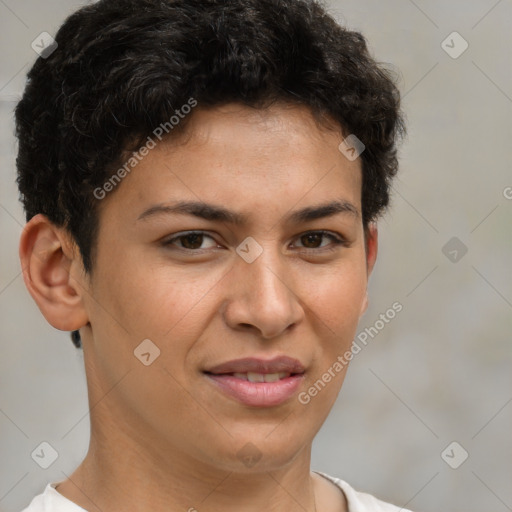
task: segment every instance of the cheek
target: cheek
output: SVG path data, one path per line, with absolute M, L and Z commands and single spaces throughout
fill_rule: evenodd
M 136 337 L 162 338 L 171 331 L 174 333 L 185 324 L 190 324 L 190 318 L 195 317 L 194 325 L 200 325 L 196 317 L 204 308 L 202 301 L 214 289 L 216 284 L 222 277 L 222 272 L 214 270 L 200 273 L 194 269 L 168 264 L 164 261 L 149 265 L 144 263 L 144 258 L 134 256 L 124 258 L 120 265 L 110 265 L 108 272 L 108 285 L 101 290 L 104 299 L 120 324 Z
M 366 295 L 366 289 L 367 283 L 365 267 L 352 266 L 346 269 L 338 269 L 328 277 L 309 285 L 306 297 L 306 303 L 337 339 L 342 338 L 355 331 Z
M 308 304 L 318 325 L 317 335 L 318 341 L 316 347 L 313 366 L 310 374 L 305 384 L 305 390 L 300 397 L 305 408 L 308 412 L 310 420 L 316 431 L 320 428 L 330 411 L 339 393 L 346 375 L 349 362 L 344 355 L 349 351 L 355 336 L 360 315 L 362 305 L 366 296 L 366 267 L 351 266 L 349 270 L 335 273 L 332 278 L 324 281 L 317 285 L 314 293 L 308 295 Z

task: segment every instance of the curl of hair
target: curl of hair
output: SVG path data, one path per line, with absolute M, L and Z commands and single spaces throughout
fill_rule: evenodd
M 363 173 L 362 212 L 365 227 L 388 206 L 390 183 L 397 170 L 396 143 L 405 131 L 394 75 L 370 56 L 363 35 L 340 26 L 316 0 L 103 0 L 82 8 L 67 19 L 55 36 L 59 47 L 46 59 L 40 57 L 31 68 L 23 97 L 16 107 L 16 134 L 19 140 L 17 181 L 27 220 L 42 212 L 53 222 L 68 229 L 78 246 L 86 272 L 92 272 L 98 225 L 98 201 L 92 192 L 104 184 L 127 152 L 134 150 L 162 123 L 166 122 L 191 96 L 203 107 L 238 102 L 254 108 L 263 108 L 279 101 L 305 105 L 321 120 L 335 120 L 345 135 L 354 134 L 367 146 L 361 156 Z M 186 116 L 173 133 L 184 130 L 190 116 Z

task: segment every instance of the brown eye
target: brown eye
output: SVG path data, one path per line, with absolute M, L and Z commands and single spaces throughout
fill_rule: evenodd
M 315 231 L 302 234 L 298 239 L 300 243 L 299 247 L 309 249 L 326 249 L 324 250 L 334 249 L 340 245 L 346 245 L 345 241 L 342 237 L 330 232 L 320 231 Z
M 213 248 L 218 245 L 211 236 L 203 232 L 190 232 L 175 236 L 162 242 L 165 247 L 193 251 Z
M 304 247 L 311 248 L 318 248 L 321 244 L 323 236 L 324 236 L 323 233 L 310 233 L 305 235 L 301 236 L 301 243 L 302 243 Z
M 187 249 L 197 249 L 201 247 L 203 241 L 204 235 L 197 233 L 190 234 L 180 237 L 182 246 Z

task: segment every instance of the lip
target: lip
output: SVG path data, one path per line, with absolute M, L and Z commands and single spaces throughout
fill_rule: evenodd
M 205 371 L 211 374 L 242 373 L 252 372 L 265 374 L 282 372 L 299 374 L 304 373 L 305 369 L 303 365 L 296 359 L 286 356 L 279 356 L 268 360 L 257 358 L 244 358 L 228 361 L 215 366 Z
M 204 372 L 209 381 L 219 390 L 228 396 L 245 405 L 261 408 L 274 407 L 286 402 L 296 393 L 304 378 L 305 367 L 297 360 L 284 355 L 268 360 L 253 358 L 246 358 L 229 361 L 215 366 Z M 264 374 L 284 372 L 292 374 L 274 382 L 251 382 L 234 376 L 233 373 L 245 373 L 251 372 Z
M 236 377 L 230 374 L 224 374 L 218 375 L 210 374 L 206 374 L 207 378 L 219 389 L 227 395 L 248 406 L 263 408 L 277 406 L 287 401 L 295 394 L 303 379 L 303 374 L 295 374 L 272 383 L 262 382 L 253 383 Z

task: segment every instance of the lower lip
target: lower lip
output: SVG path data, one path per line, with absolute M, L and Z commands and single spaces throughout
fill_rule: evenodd
M 303 379 L 303 374 L 292 375 L 274 382 L 259 382 L 255 383 L 226 374 L 220 375 L 206 374 L 206 376 L 218 386 L 223 392 L 244 404 L 255 407 L 270 407 L 280 405 L 289 399 L 295 394 Z

